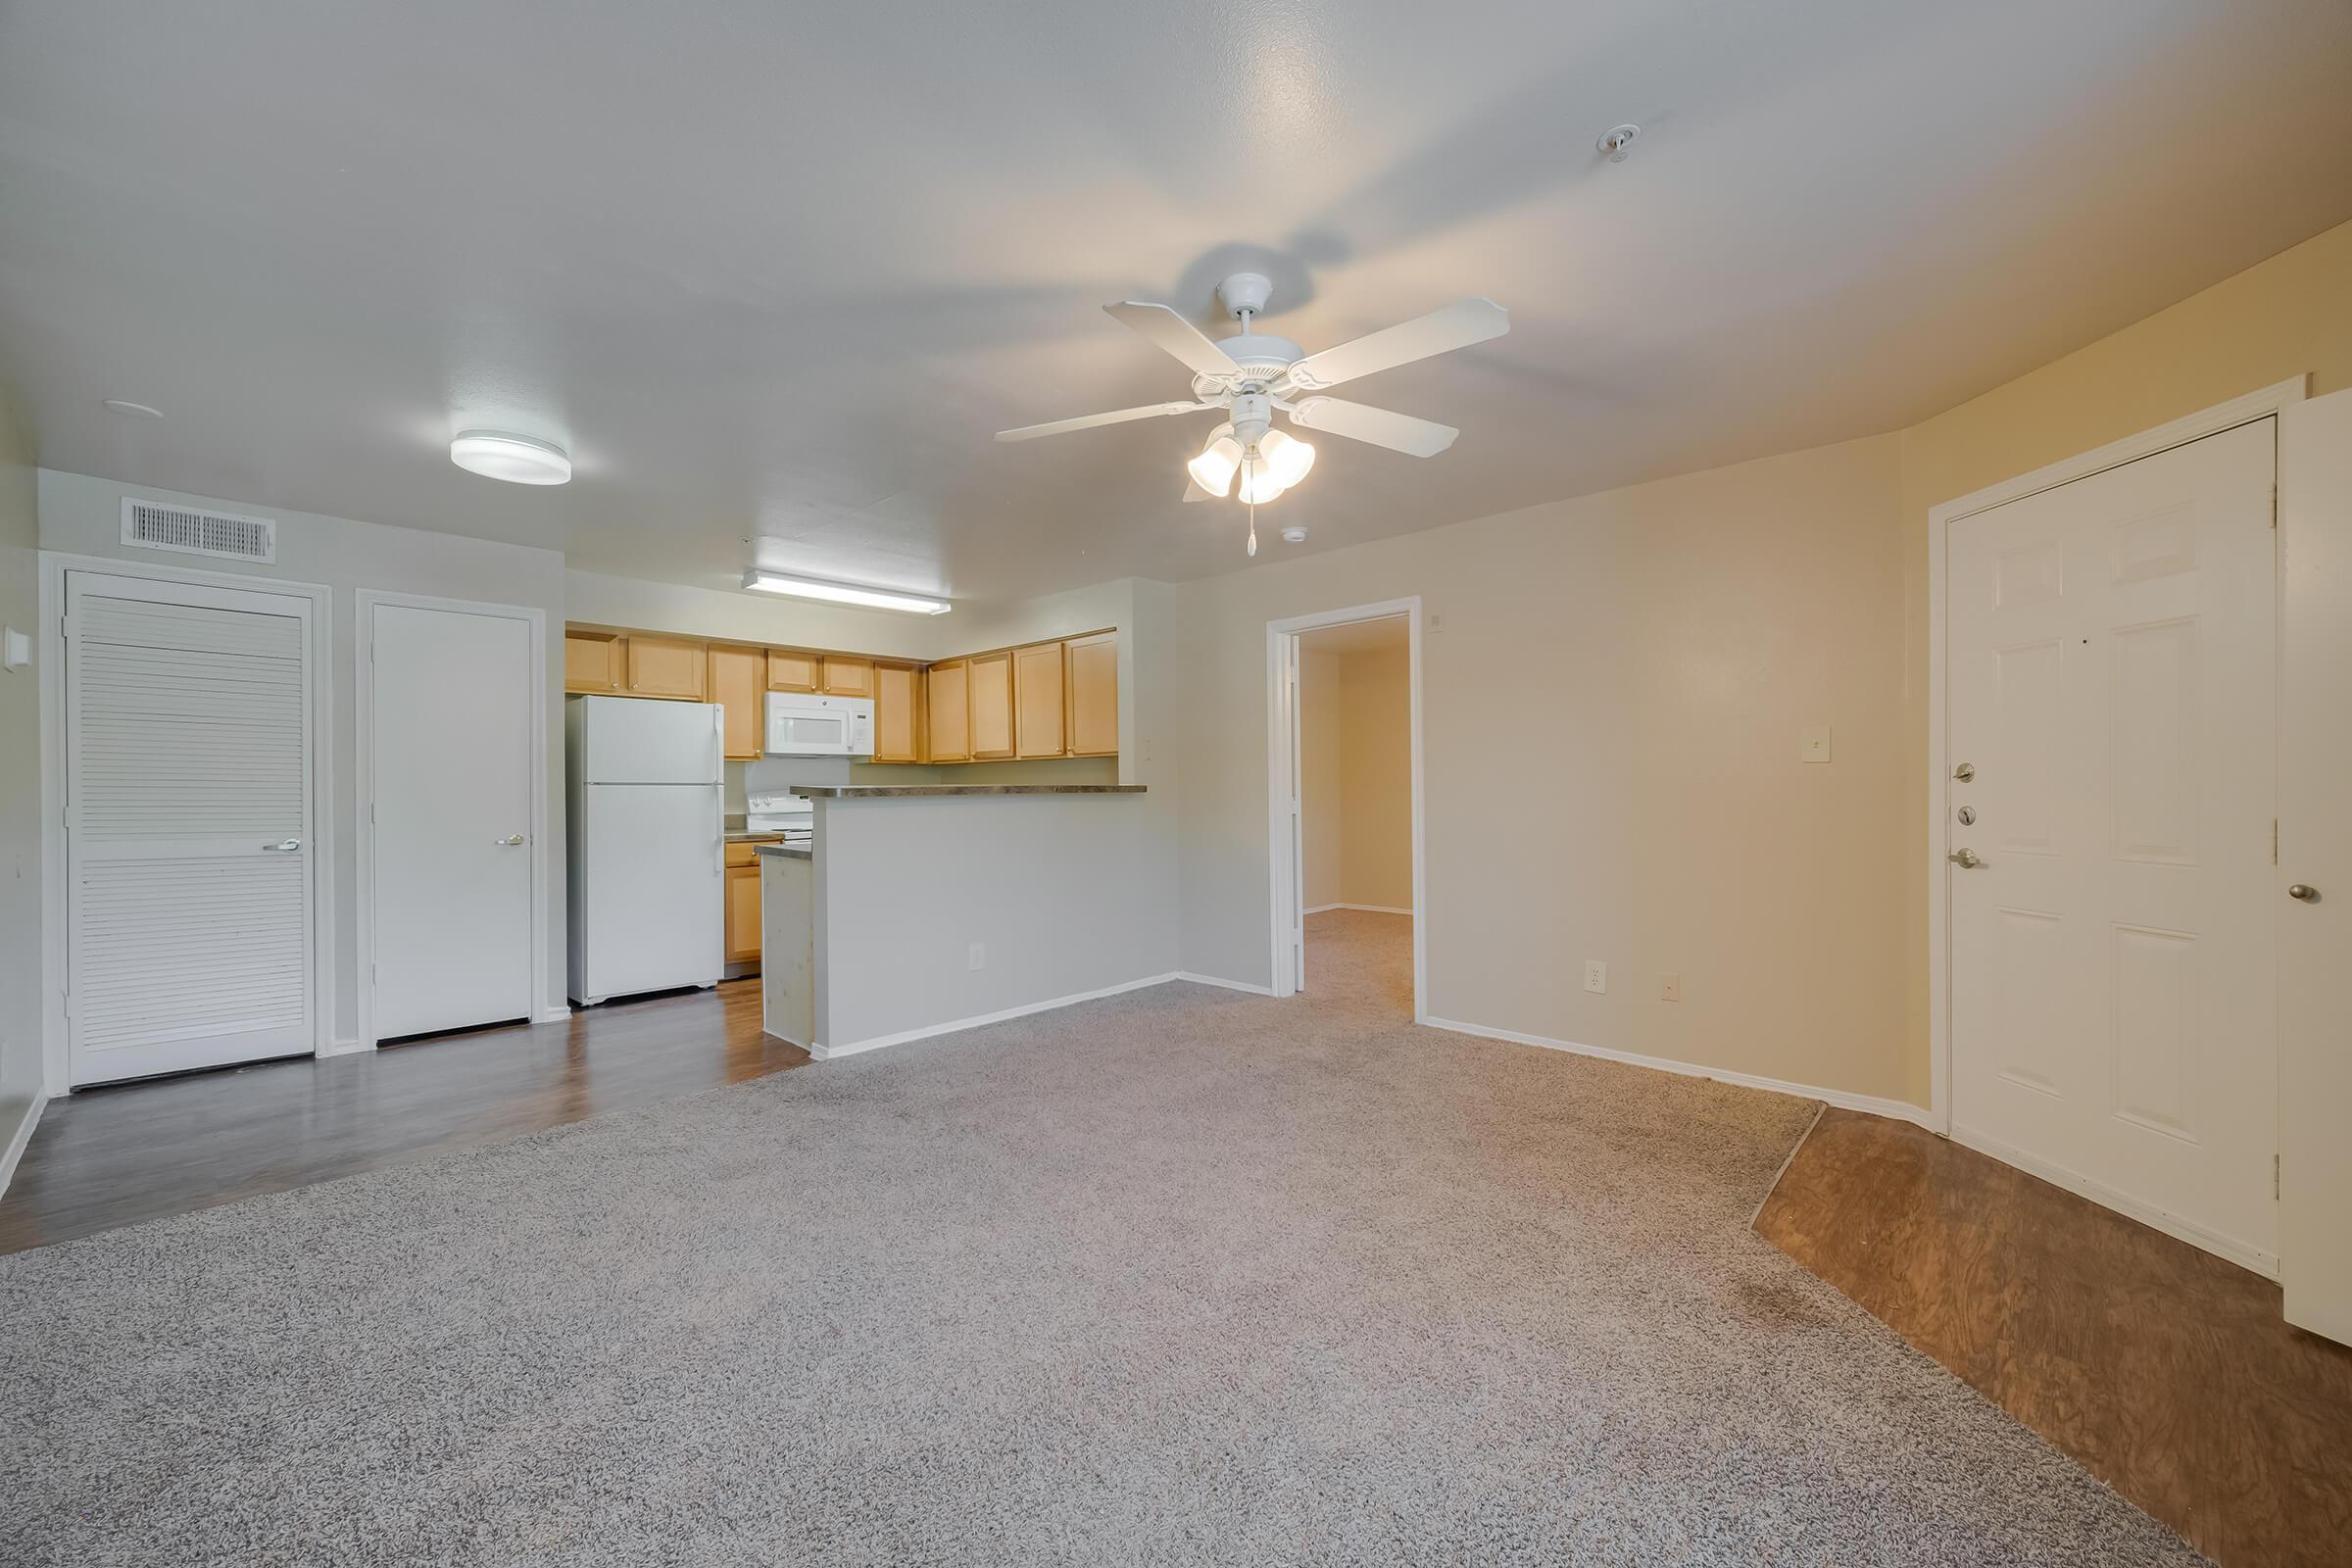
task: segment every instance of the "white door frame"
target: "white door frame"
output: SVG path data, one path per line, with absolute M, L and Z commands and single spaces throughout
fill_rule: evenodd
M 1947 550 L 1950 525 L 1971 515 L 2270 416 L 2305 398 L 2308 376 L 2296 376 L 1932 508 L 1928 514 L 1929 678 L 1927 854 L 1932 1129 L 1947 1137 L 1952 1131 L 1949 920 L 1951 864 L 1949 760 L 1946 746 L 1947 644 Z
M 357 934 L 357 1039 L 343 1050 L 375 1051 L 374 927 L 372 914 L 374 833 L 374 609 L 382 605 L 520 619 L 528 624 L 532 655 L 529 877 L 529 983 L 525 994 L 533 999 L 533 1021 L 568 1019 L 569 1006 L 558 1007 L 544 1002 L 551 937 L 548 927 L 549 840 L 547 780 L 549 658 L 545 612 L 541 609 L 363 588 L 355 594 L 356 773 L 358 778 Z
M 1428 1015 L 1426 969 L 1427 904 L 1424 881 L 1424 814 L 1422 628 L 1420 596 L 1415 596 L 1273 620 L 1267 623 L 1269 885 L 1271 917 L 1271 994 L 1278 998 L 1293 996 L 1299 987 L 1288 935 L 1297 924 L 1298 881 L 1289 873 L 1298 856 L 1291 804 L 1298 788 L 1291 772 L 1298 715 L 1284 670 L 1299 632 L 1398 615 L 1407 623 L 1410 719 L 1413 983 L 1414 1021 L 1425 1022 Z
M 331 591 L 325 586 L 255 573 L 203 570 L 123 558 L 89 556 L 45 550 L 38 552 L 40 646 L 46 656 L 40 679 L 43 1054 L 44 1093 L 54 1101 L 72 1093 L 65 1008 L 70 940 L 64 816 L 67 794 L 65 641 L 63 627 L 66 576 L 74 571 L 307 599 L 311 607 L 306 662 L 311 671 L 313 837 L 320 852 L 311 857 L 313 912 L 309 982 L 314 1003 L 314 1054 L 330 1055 L 336 1051 L 334 851 L 335 839 L 331 657 Z

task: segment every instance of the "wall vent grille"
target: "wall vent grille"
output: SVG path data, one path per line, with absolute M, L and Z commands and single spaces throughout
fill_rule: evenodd
M 122 501 L 122 542 L 127 546 L 274 564 L 275 520 L 205 511 L 126 497 Z

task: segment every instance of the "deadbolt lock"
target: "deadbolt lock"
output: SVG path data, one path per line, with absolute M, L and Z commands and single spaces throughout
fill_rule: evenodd
M 1973 825 L 1977 819 L 1977 814 L 1974 810 L 1973 807 L 1963 806 L 1958 810 L 1956 814 L 1959 823 L 1964 826 Z

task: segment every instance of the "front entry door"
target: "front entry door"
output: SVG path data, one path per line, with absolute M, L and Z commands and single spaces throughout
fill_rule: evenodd
M 74 571 L 65 579 L 69 1077 L 77 1086 L 315 1051 L 317 1044 L 313 964 L 313 748 L 308 598 Z
M 1953 1136 L 2256 1269 L 2277 1272 L 2278 1054 L 2274 932 L 2276 538 L 2272 514 L 2276 419 L 2266 418 L 1954 521 L 1947 542 L 1947 815 Z

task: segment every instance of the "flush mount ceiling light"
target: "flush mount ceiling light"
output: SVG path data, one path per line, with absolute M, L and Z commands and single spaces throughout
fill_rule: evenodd
M 114 414 L 144 419 L 159 420 L 164 417 L 161 411 L 151 406 L 125 400 L 105 399 L 102 406 Z
M 807 578 L 755 569 L 747 573 L 744 582 L 745 589 L 872 608 L 934 615 L 950 612 L 953 605 L 942 600 Z
M 573 472 L 569 457 L 560 448 L 536 439 L 505 433 L 475 430 L 460 433 L 451 443 L 451 460 L 459 466 L 473 473 L 508 482 L 535 485 L 558 485 L 567 482 Z
M 1250 506 L 1271 500 L 1303 478 L 1315 458 L 1313 447 L 1270 426 L 1275 412 L 1287 415 L 1293 424 L 1424 458 L 1446 451 L 1460 432 L 1450 426 L 1322 395 L 1324 388 L 1497 337 L 1509 329 L 1508 312 L 1483 297 L 1460 300 L 1430 314 L 1311 356 L 1294 342 L 1253 329 L 1273 287 L 1264 273 L 1238 272 L 1219 283 L 1218 298 L 1243 328 L 1238 335 L 1213 340 L 1169 305 L 1131 301 L 1105 305 L 1105 312 L 1187 366 L 1194 373 L 1191 401 L 1172 401 L 1000 431 L 997 441 L 1016 441 L 1145 418 L 1219 409 L 1229 416 L 1186 467 L 1192 481 L 1183 499 L 1196 502 L 1232 494 L 1239 473 L 1238 499 Z

